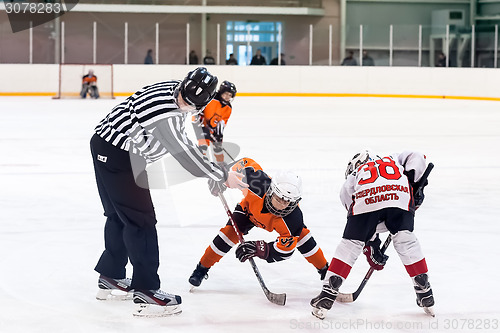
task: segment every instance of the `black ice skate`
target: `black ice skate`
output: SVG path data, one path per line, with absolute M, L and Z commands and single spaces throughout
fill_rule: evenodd
M 201 263 L 198 263 L 195 269 L 191 275 L 189 279 L 189 282 L 192 286 L 191 291 L 196 287 L 200 286 L 201 283 L 203 279 L 208 279 L 208 272 L 209 268 L 204 267 Z
M 435 316 L 433 309 L 434 303 L 433 293 L 430 284 L 428 280 L 428 275 L 425 273 L 418 275 L 413 278 L 417 299 L 416 300 L 418 306 L 423 308 L 425 312 L 433 317 Z
M 319 269 L 317 269 L 318 272 L 320 276 L 320 280 L 323 280 L 325 277 L 329 267 L 329 263 L 327 261 L 327 263 L 323 268 Z
M 133 302 L 138 306 L 133 316 L 148 317 L 163 317 L 181 313 L 182 311 L 180 307 L 182 300 L 180 296 L 167 293 L 159 289 L 157 290 L 134 290 Z
M 310 303 L 313 308 L 312 313 L 315 316 L 320 319 L 324 319 L 328 310 L 330 310 L 337 297 L 339 293 L 339 288 L 343 282 L 340 276 L 334 275 L 329 278 L 329 283 L 324 285 L 320 294 L 316 297 L 312 299 Z
M 115 279 L 100 275 L 99 277 L 98 284 L 99 290 L 96 296 L 96 299 L 101 300 L 132 300 L 133 296 L 133 290 L 131 287 L 131 279 L 127 278 L 121 279 Z

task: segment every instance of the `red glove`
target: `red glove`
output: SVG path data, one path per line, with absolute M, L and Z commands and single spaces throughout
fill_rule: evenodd
M 364 253 L 370 266 L 376 270 L 382 270 L 387 261 L 389 257 L 381 252 L 380 247 L 381 242 L 377 235 L 376 240 L 367 242 L 363 249 L 363 253 Z
M 262 259 L 267 259 L 269 252 L 269 247 L 267 243 L 262 240 L 257 241 L 247 241 L 240 244 L 237 248 L 235 252 L 237 258 L 242 262 L 246 261 L 248 259 L 256 256 Z

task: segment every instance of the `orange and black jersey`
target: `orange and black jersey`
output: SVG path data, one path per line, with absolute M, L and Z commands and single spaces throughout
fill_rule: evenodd
M 83 85 L 84 84 L 94 83 L 97 82 L 97 77 L 95 75 L 91 76 L 90 77 L 87 73 L 87 75 L 83 76 L 82 81 Z
M 203 125 L 213 130 L 222 119 L 226 125 L 232 112 L 232 107 L 230 103 L 223 102 L 218 94 L 205 108 L 203 112 Z
M 268 189 L 271 183 L 271 179 L 254 160 L 247 158 L 243 158 L 230 165 L 231 170 L 245 174 L 243 180 L 250 186 L 243 190 L 244 197 L 237 206 L 233 214 L 236 222 L 241 231 L 245 234 L 254 226 L 264 229 L 270 232 L 274 231 L 278 232 L 279 236 L 275 241 L 268 244 L 270 249 L 269 255 L 267 259 L 268 262 L 280 261 L 286 259 L 291 256 L 295 249 L 302 234 L 304 229 L 309 233 L 304 224 L 302 211 L 298 206 L 288 215 L 281 217 L 274 215 L 268 211 L 264 201 Z
M 267 209 L 264 202 L 266 194 L 271 182 L 270 178 L 262 169 L 260 165 L 250 158 L 242 158 L 228 165 L 230 170 L 245 174 L 243 179 L 250 187 L 243 190 L 244 198 L 236 207 L 233 213 L 234 221 L 243 234 L 247 234 L 249 230 L 256 226 L 270 232 L 276 231 L 280 234 L 276 241 L 268 243 L 269 247 L 269 254 L 266 260 L 270 263 L 287 259 L 293 254 L 295 248 L 318 270 L 324 268 L 327 263 L 323 253 L 308 228 L 304 225 L 302 213 L 298 207 L 290 214 L 284 217 L 278 217 L 270 213 Z M 219 232 L 210 245 L 206 248 L 205 253 L 199 261 L 206 268 L 211 267 L 230 251 L 232 247 L 238 243 L 238 237 L 230 221 Z

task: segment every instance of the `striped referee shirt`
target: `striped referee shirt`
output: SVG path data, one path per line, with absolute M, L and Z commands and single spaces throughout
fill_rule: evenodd
M 169 153 L 188 171 L 196 177 L 208 177 L 218 181 L 223 180 L 225 175 L 221 168 L 212 163 L 203 155 L 198 147 L 189 139 L 185 130 L 185 123 L 188 113 L 179 110 L 174 93 L 180 82 L 176 80 L 157 83 L 144 87 L 113 108 L 111 112 L 96 126 L 95 131 L 99 136 L 111 144 L 126 151 L 142 156 L 149 163 L 154 162 Z

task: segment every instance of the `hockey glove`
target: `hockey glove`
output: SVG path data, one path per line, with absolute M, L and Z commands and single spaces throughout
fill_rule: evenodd
M 222 120 L 220 120 L 217 124 L 213 131 L 213 138 L 215 142 L 222 142 L 223 138 L 223 133 L 225 126 L 225 122 Z
M 420 207 L 424 200 L 425 196 L 423 191 L 423 187 L 420 188 L 414 192 L 414 195 L 415 209 L 417 209 Z
M 413 189 L 413 194 L 415 205 L 415 209 L 417 209 L 420 207 L 424 200 L 425 196 L 423 191 L 424 187 L 428 185 L 428 180 L 426 179 L 421 185 L 421 181 L 417 182 L 414 182 L 415 177 L 415 173 L 414 169 L 409 171 L 405 171 L 405 174 L 408 178 Z
M 200 114 L 193 115 L 192 119 L 192 123 L 197 126 L 200 127 L 204 127 L 203 123 L 204 119 L 204 117 L 202 113 L 198 113 Z
M 267 243 L 262 240 L 257 241 L 247 241 L 240 244 L 237 248 L 235 252 L 237 258 L 242 262 L 244 262 L 249 259 L 256 256 L 262 259 L 267 259 L 269 252 L 269 247 Z
M 387 261 L 389 257 L 381 252 L 380 247 L 381 242 L 377 235 L 375 240 L 367 242 L 363 249 L 363 253 L 364 253 L 370 266 L 376 270 L 382 270 Z
M 226 190 L 226 186 L 224 183 L 224 181 L 216 181 L 212 179 L 209 179 L 208 182 L 209 189 L 210 191 L 213 196 L 217 196 L 221 193 L 222 193 Z

